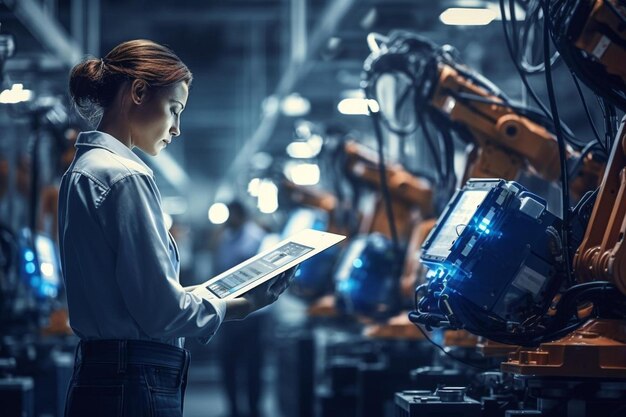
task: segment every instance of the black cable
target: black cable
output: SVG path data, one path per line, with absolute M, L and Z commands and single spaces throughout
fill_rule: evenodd
M 597 93 L 596 96 L 596 100 L 601 111 L 603 119 L 604 137 L 603 142 L 603 146 L 604 148 L 609 150 L 609 154 L 610 152 L 610 147 L 609 147 L 607 139 L 609 135 L 607 127 L 608 120 L 608 115 L 607 115 L 603 100 L 602 99 Z
M 572 284 L 571 268 L 569 252 L 568 235 L 570 215 L 569 181 L 566 162 L 565 145 L 558 110 L 552 77 L 552 71 L 550 63 L 550 46 L 549 21 L 547 18 L 544 23 L 544 45 L 545 71 L 545 75 L 551 110 L 554 121 L 555 131 L 559 148 L 559 155 L 561 175 L 562 190 L 562 208 L 563 220 L 561 234 L 561 238 L 565 249 L 564 254 L 565 267 L 567 283 Z M 543 6 L 545 17 L 549 16 L 549 2 L 544 0 Z
M 383 113 L 379 117 L 386 129 L 395 134 L 404 137 L 415 133 L 419 127 L 418 123 L 413 123 L 406 126 L 394 126 L 380 108 L 379 113 Z M 376 86 L 380 77 L 384 73 L 376 74 L 368 83 L 369 87 L 365 89 L 367 98 L 375 100 L 379 102 L 377 95 L 375 94 Z M 407 76 L 413 86 L 414 86 L 416 82 L 413 76 L 407 70 L 396 68 L 395 71 L 400 74 Z M 410 92 L 411 88 L 406 88 Z M 406 100 L 402 97 L 402 101 Z
M 597 129 L 594 123 L 583 93 L 577 78 L 574 72 L 570 70 L 570 73 L 582 102 L 587 118 L 595 136 L 597 141 L 600 142 L 600 137 Z
M 612 145 L 614 139 L 617 134 L 617 129 L 619 125 L 619 120 L 618 120 L 616 107 L 610 102 L 603 98 L 604 106 L 606 110 L 607 118 L 607 138 L 608 148 L 610 149 Z
M 531 1 L 526 8 L 526 15 L 524 21 L 524 28 L 522 32 L 522 45 L 517 47 L 519 58 L 518 62 L 525 74 L 530 75 L 536 74 L 545 71 L 545 63 L 533 65 L 524 59 L 526 59 L 525 52 L 529 49 L 527 44 L 529 35 L 532 32 L 533 26 L 538 25 L 539 19 L 539 13 L 541 10 L 541 6 L 539 1 Z M 518 33 L 515 27 L 517 21 L 514 1 L 509 0 L 509 7 L 510 15 L 509 17 L 514 34 Z M 558 62 L 560 55 L 557 50 L 550 59 L 550 64 L 554 65 Z M 545 16 L 544 18 L 544 25 L 545 23 Z
M 444 347 L 440 345 L 430 338 L 426 332 L 421 326 L 416 323 L 412 321 L 417 328 L 422 334 L 427 341 L 450 358 L 455 361 L 465 365 L 476 369 L 481 371 L 486 372 L 494 369 L 496 367 L 486 367 L 475 364 L 458 357 L 454 355 L 447 351 Z
M 609 156 L 606 153 L 602 143 L 594 140 L 594 141 L 589 142 L 587 146 L 581 150 L 580 154 L 577 158 L 574 164 L 568 168 L 568 173 L 569 177 L 573 177 L 578 171 L 581 165 L 583 164 L 585 157 L 595 149 L 599 148 L 605 156 Z
M 439 181 L 443 181 L 445 177 L 445 173 L 442 167 L 440 156 L 440 149 L 438 150 L 434 140 L 429 129 L 423 112 L 419 112 L 417 116 L 423 133 L 426 140 L 426 144 L 436 169 L 438 176 Z
M 536 93 L 532 88 L 527 80 L 526 75 L 520 67 L 515 54 L 512 47 L 508 30 L 507 23 L 504 0 L 499 0 L 502 19 L 502 23 L 504 31 L 505 41 L 507 48 L 512 59 L 514 65 L 516 69 L 520 75 L 522 81 L 528 92 L 536 103 L 547 117 L 551 117 L 550 113 L 546 106 L 539 98 Z
M 392 200 L 387 181 L 386 165 L 384 159 L 384 152 L 383 135 L 379 120 L 379 112 L 370 112 L 370 115 L 373 122 L 378 149 L 379 161 L 378 165 L 381 184 L 381 188 L 391 234 L 395 257 L 399 263 L 402 258 L 399 239 L 396 227 L 395 218 L 392 205 Z

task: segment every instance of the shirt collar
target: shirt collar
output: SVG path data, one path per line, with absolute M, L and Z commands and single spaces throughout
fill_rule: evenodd
M 101 131 L 87 131 L 79 134 L 75 144 L 76 148 L 87 147 L 96 147 L 105 149 L 115 154 L 133 161 L 146 168 L 146 170 L 153 176 L 153 171 L 131 150 L 113 136 Z

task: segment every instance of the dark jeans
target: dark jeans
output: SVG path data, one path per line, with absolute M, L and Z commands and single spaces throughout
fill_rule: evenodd
M 189 354 L 186 350 L 164 344 L 146 341 L 128 340 L 118 341 L 98 341 L 80 342 L 77 352 L 73 376 L 68 390 L 65 417 L 143 417 L 182 417 L 184 393 L 186 388 Z

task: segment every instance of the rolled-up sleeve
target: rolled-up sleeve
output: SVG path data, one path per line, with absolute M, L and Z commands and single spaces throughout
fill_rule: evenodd
M 115 183 L 101 205 L 103 217 L 103 228 L 109 236 L 110 242 L 116 254 L 115 277 L 125 303 L 131 315 L 148 337 L 157 339 L 175 337 L 197 337 L 206 343 L 217 330 L 224 318 L 226 308 L 224 301 L 216 298 L 204 288 L 198 287 L 191 291 L 187 291 L 179 284 L 177 262 L 169 246 L 169 240 L 161 209 L 160 195 L 154 181 L 150 176 L 141 174 L 132 174 L 121 179 Z

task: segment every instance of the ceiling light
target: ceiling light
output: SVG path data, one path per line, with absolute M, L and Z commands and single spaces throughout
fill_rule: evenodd
M 353 98 L 345 98 L 339 102 L 337 108 L 340 113 L 347 115 L 368 115 L 370 111 L 374 113 L 379 112 L 379 106 L 376 100 L 371 99 Z
M 10 90 L 8 89 L 3 90 L 0 94 L 0 103 L 7 104 L 15 104 L 31 100 L 33 95 L 31 90 L 27 90 L 23 89 L 23 84 L 13 84 Z
M 258 178 L 253 178 L 249 181 L 248 185 L 247 190 L 251 197 L 258 197 L 261 180 Z
M 313 149 L 316 155 L 321 151 L 323 144 L 324 140 L 323 139 L 320 135 L 314 134 L 307 140 L 308 145 Z
M 303 97 L 296 93 L 292 93 L 284 98 L 282 101 L 281 106 L 282 113 L 286 116 L 291 117 L 298 117 L 303 116 L 309 113 L 311 106 L 309 100 Z
M 274 213 L 278 208 L 278 187 L 270 180 L 263 180 L 260 185 L 259 189 L 257 205 L 259 209 L 262 213 L 269 214 Z
M 208 215 L 209 221 L 213 224 L 217 225 L 225 223 L 229 217 L 229 210 L 227 206 L 223 203 L 215 203 L 209 208 Z
M 445 25 L 458 25 L 473 26 L 486 25 L 490 23 L 498 17 L 498 15 L 495 10 L 486 8 L 449 8 L 440 14 L 439 18 Z
M 288 155 L 292 158 L 298 158 L 305 159 L 314 157 L 316 154 L 310 145 L 306 142 L 292 142 L 287 146 L 286 151 Z
M 295 123 L 295 132 L 297 137 L 303 139 L 308 139 L 312 134 L 313 128 L 314 130 L 314 125 L 310 122 L 302 120 L 299 121 Z
M 305 163 L 287 163 L 285 167 L 285 174 L 289 180 L 297 185 L 308 186 L 318 184 L 320 180 L 320 169 L 317 164 Z

